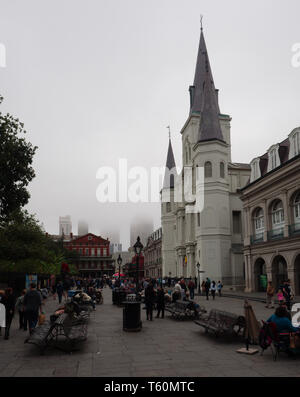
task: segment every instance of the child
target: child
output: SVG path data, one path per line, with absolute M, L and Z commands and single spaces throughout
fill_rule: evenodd
M 277 294 L 278 302 L 279 300 L 279 305 L 281 305 L 285 303 L 285 301 L 283 293 L 281 289 L 279 289 Z

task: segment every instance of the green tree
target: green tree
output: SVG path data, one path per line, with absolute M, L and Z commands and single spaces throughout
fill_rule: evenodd
M 48 237 L 42 227 L 33 215 L 29 215 L 27 211 L 14 211 L 7 219 L 5 223 L 3 222 L 0 228 L 0 271 L 7 271 L 33 273 L 46 274 L 59 274 L 62 262 L 68 262 L 70 267 L 72 274 L 76 274 L 76 267 L 69 264 L 76 263 L 77 258 L 77 254 L 66 249 L 60 246 L 61 245 Z
M 24 129 L 24 124 L 9 114 L 4 115 L 0 111 L 0 222 L 5 221 L 10 214 L 26 205 L 30 197 L 29 193 L 26 188 L 31 180 L 35 177 L 35 172 L 31 165 L 33 160 L 33 157 L 37 148 L 20 136 L 26 133 Z M 4 98 L 0 94 L 0 106 Z

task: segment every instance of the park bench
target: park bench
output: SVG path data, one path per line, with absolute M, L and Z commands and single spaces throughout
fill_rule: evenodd
M 241 331 L 245 329 L 245 317 L 231 313 L 214 309 L 212 309 L 208 315 L 194 321 L 198 325 L 204 327 L 206 334 L 209 330 L 214 333 L 216 337 L 220 335 L 226 334 L 231 335 L 239 335 Z
M 47 347 L 53 347 L 65 351 L 71 352 L 75 350 L 77 345 L 87 339 L 87 319 L 83 317 L 75 317 L 71 314 L 63 313 L 53 322 L 48 321 L 36 328 L 30 336 L 26 339 L 24 343 L 35 344 L 43 355 Z
M 165 310 L 171 313 L 172 317 L 173 318 L 179 320 L 189 319 L 193 319 L 198 318 L 202 316 L 203 315 L 201 314 L 206 312 L 205 308 L 200 306 L 196 311 L 194 308 L 194 302 L 192 301 L 188 301 L 178 300 L 175 302 L 166 304 L 165 306 Z

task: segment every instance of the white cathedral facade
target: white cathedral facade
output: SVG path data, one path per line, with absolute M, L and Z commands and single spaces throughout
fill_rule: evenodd
M 218 101 L 218 92 L 215 88 L 202 28 L 195 74 L 194 83 L 190 88 L 190 113 L 181 131 L 182 141 L 182 160 L 183 168 L 180 175 L 171 176 L 166 172 L 163 189 L 161 193 L 163 198 L 169 195 L 170 199 L 162 199 L 161 206 L 162 241 L 162 277 L 196 277 L 200 269 L 200 282 L 207 277 L 217 282 L 221 280 L 224 286 L 231 286 L 236 289 L 244 287 L 243 240 L 242 232 L 243 228 L 242 204 L 239 191 L 249 180 L 251 170 L 249 164 L 231 163 L 231 148 L 230 127 L 231 117 L 220 112 Z M 197 196 L 198 192 L 196 188 L 197 166 L 203 170 L 204 177 L 203 182 L 204 192 L 203 209 L 198 212 L 195 208 L 195 201 L 174 200 L 174 191 L 178 182 L 184 179 L 184 172 L 189 166 L 192 171 L 192 192 Z M 174 169 L 175 161 L 170 139 L 166 166 L 168 170 Z

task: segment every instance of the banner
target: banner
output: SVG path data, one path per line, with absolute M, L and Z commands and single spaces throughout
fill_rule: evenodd
M 27 291 L 30 287 L 31 282 L 32 283 L 35 283 L 37 287 L 37 283 L 38 281 L 37 275 L 26 275 L 25 289 L 26 287 Z

